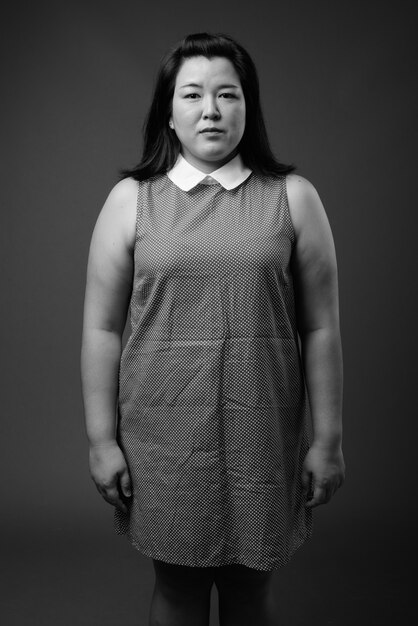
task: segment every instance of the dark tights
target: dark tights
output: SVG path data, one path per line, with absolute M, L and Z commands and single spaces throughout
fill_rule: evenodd
M 278 626 L 277 615 L 272 587 L 272 572 L 261 571 L 239 565 L 206 568 L 192 567 L 170 564 L 153 559 L 155 574 L 155 583 L 150 610 L 149 626 L 209 626 L 210 600 L 212 585 L 216 585 L 219 598 L 219 626 Z

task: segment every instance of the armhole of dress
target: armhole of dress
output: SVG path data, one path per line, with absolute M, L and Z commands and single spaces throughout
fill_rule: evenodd
M 143 218 L 143 205 L 142 188 L 141 181 L 136 182 L 138 186 L 137 193 L 136 209 L 135 232 L 135 248 L 136 250 L 138 240 L 142 236 Z
M 286 224 L 288 229 L 289 235 L 291 242 L 293 248 L 296 242 L 296 232 L 293 223 L 290 211 L 288 196 L 287 191 L 287 175 L 283 175 L 282 180 L 282 192 L 281 196 L 283 200 L 284 211 L 286 216 Z

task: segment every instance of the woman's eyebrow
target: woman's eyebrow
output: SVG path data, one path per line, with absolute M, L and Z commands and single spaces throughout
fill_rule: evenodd
M 218 86 L 218 89 L 223 89 L 228 88 L 239 89 L 239 86 L 234 84 L 223 84 Z M 179 87 L 179 89 L 185 88 L 187 87 L 202 88 L 202 85 L 197 83 L 188 83 Z

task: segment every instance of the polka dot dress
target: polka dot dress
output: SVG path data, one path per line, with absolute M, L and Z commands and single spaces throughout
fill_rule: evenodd
M 123 351 L 120 366 L 117 438 L 129 466 L 133 491 L 127 514 L 115 508 L 114 529 L 117 534 L 126 534 L 132 545 L 145 555 L 170 563 L 202 567 L 240 564 L 259 570 L 272 570 L 284 566 L 312 532 L 312 510 L 304 506 L 301 479 L 302 463 L 309 447 L 307 425 L 309 411 L 296 330 L 293 283 L 289 262 L 296 241 L 287 202 L 285 177 L 263 177 L 253 172 L 243 183 L 228 191 L 215 181 L 204 180 L 189 191 L 182 191 L 165 173 L 138 183 L 138 199 L 133 287 L 130 309 L 132 332 Z

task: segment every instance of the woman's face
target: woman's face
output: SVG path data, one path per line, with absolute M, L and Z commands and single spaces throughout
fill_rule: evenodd
M 224 57 L 207 58 L 202 56 L 197 56 L 185 60 L 180 67 L 176 80 L 172 105 L 172 114 L 170 120 L 180 142 L 182 155 L 193 165 L 202 171 L 208 173 L 217 169 L 237 154 L 237 147 L 243 135 L 245 127 L 246 105 L 239 77 L 232 63 Z M 216 128 L 219 132 L 208 132 L 212 128 Z

